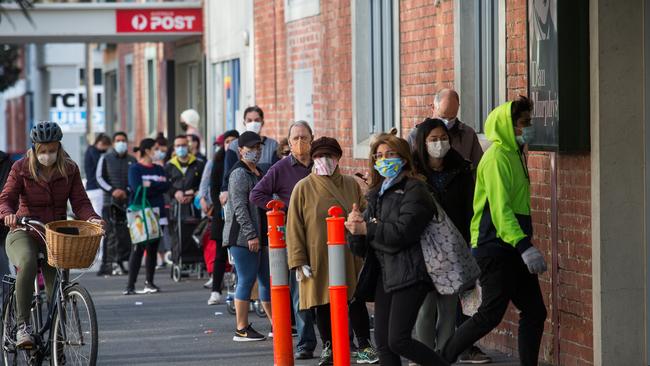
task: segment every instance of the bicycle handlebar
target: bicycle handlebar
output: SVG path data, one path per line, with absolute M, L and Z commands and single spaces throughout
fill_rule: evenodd
M 17 221 L 19 225 L 24 226 L 32 225 L 33 226 L 37 226 L 43 229 L 44 231 L 45 227 L 45 224 L 37 220 L 35 220 L 29 217 L 25 216 L 26 217 L 17 217 Z

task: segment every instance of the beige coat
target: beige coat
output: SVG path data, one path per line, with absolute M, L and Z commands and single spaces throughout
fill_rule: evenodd
M 315 306 L 329 304 L 329 284 L 327 234 L 326 221 L 328 209 L 335 204 L 342 207 L 345 212 L 345 218 L 351 210 L 353 203 L 357 203 L 362 211 L 365 207 L 365 199 L 359 185 L 352 176 L 341 175 L 338 170 L 330 177 L 319 176 L 312 173 L 297 184 L 293 191 L 287 216 L 286 238 L 288 254 L 288 264 L 291 269 L 305 265 L 309 265 L 313 272 L 313 278 L 302 280 L 299 285 L 300 293 L 300 309 L 308 309 Z M 356 288 L 358 274 L 361 269 L 362 259 L 353 256 L 346 245 L 346 263 L 348 294 L 350 300 Z

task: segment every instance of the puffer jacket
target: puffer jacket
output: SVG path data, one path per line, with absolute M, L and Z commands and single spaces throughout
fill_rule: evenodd
M 387 293 L 409 287 L 420 282 L 430 283 L 420 244 L 420 238 L 427 225 L 436 213 L 435 203 L 426 183 L 414 178 L 402 176 L 397 177 L 393 185 L 380 196 L 378 187 L 368 192 L 368 206 L 364 214 L 367 225 L 367 236 L 349 235 L 348 239 L 353 253 L 365 258 L 363 269 L 360 274 L 355 297 L 361 300 L 372 301 L 378 273 L 382 277 L 384 289 Z
M 22 158 L 13 165 L 6 183 L 0 197 L 0 220 L 4 220 L 5 216 L 13 214 L 24 217 L 29 217 L 45 223 L 57 220 L 65 220 L 68 200 L 70 201 L 74 214 L 81 220 L 87 220 L 93 218 L 101 218 L 94 211 L 83 185 L 78 167 L 72 160 L 68 160 L 66 177 L 56 171 L 49 182 L 37 181 L 30 174 L 27 158 Z
M 95 173 L 97 182 L 99 186 L 104 192 L 104 207 L 110 207 L 113 202 L 112 194 L 115 189 L 120 189 L 128 192 L 128 176 L 129 168 L 138 161 L 132 156 L 128 154 L 120 155 L 112 150 L 100 156 Z M 120 204 L 125 206 L 128 200 L 123 200 Z

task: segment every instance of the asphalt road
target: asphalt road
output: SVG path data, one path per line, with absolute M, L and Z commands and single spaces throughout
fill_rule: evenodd
M 99 324 L 99 365 L 226 365 L 230 366 L 251 365 L 261 365 L 268 366 L 273 364 L 272 341 L 241 343 L 232 342 L 235 324 L 234 316 L 227 313 L 224 305 L 207 306 L 208 290 L 201 288 L 205 280 L 185 279 L 179 283 L 174 283 L 170 278 L 168 270 L 159 270 L 156 274 L 155 282 L 163 291 L 157 294 L 124 296 L 120 294 L 126 285 L 126 277 L 97 277 L 94 272 L 85 273 L 78 281 L 90 291 L 96 307 Z M 272 329 L 268 321 L 252 313 L 250 319 L 259 332 L 266 334 Z M 500 366 L 517 365 L 502 355 L 493 355 Z M 317 358 L 309 361 L 297 361 L 296 366 L 317 364 Z M 135 289 L 141 289 L 144 280 L 142 271 Z

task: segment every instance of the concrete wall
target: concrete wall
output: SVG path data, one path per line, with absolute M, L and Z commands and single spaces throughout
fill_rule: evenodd
M 644 29 L 643 10 L 645 2 L 641 0 L 618 1 L 614 0 L 590 0 L 591 95 L 592 197 L 593 256 L 594 352 L 596 365 L 647 365 L 645 346 L 646 309 L 645 304 L 646 281 L 644 218 L 645 211 L 644 106 L 643 33 Z

